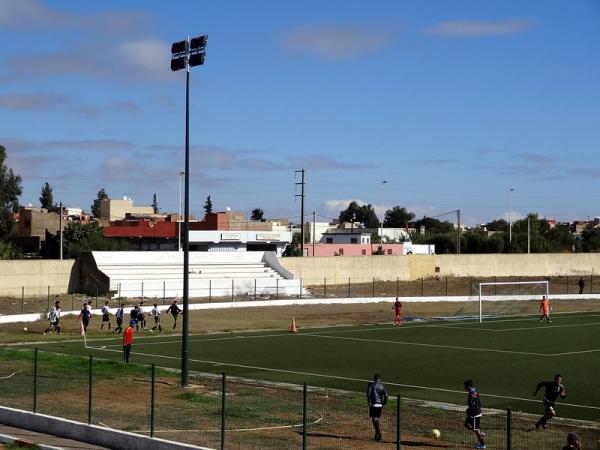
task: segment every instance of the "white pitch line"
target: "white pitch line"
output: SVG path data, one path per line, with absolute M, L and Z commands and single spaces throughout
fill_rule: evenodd
M 206 360 L 190 359 L 190 361 L 203 364 L 210 364 L 220 366 L 225 366 L 264 371 L 316 377 L 340 380 L 345 381 L 353 381 L 365 383 L 372 381 L 368 380 L 333 375 L 314 373 L 256 366 Z M 442 388 L 405 384 L 386 381 L 385 385 L 393 386 L 451 393 L 464 394 L 464 390 L 453 390 Z M 504 395 L 490 394 L 486 393 L 483 397 L 490 397 L 534 403 L 541 403 L 540 400 L 508 396 Z M 163 355 L 140 353 L 132 353 L 135 355 L 176 360 L 180 360 L 180 357 L 176 357 Z M 566 403 L 561 402 L 560 405 L 581 408 L 600 410 L 600 407 L 594 406 L 582 405 Z M 118 352 L 118 350 L 102 349 L 98 349 L 105 351 Z

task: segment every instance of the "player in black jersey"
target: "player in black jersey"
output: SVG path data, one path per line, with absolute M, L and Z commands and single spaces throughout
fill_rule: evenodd
M 468 392 L 467 401 L 468 407 L 466 411 L 466 418 L 464 424 L 465 428 L 469 429 L 475 433 L 478 440 L 479 441 L 476 448 L 481 449 L 485 449 L 486 447 L 484 440 L 485 433 L 482 432 L 480 428 L 480 420 L 482 416 L 482 409 L 481 402 L 477 388 L 473 386 L 473 382 L 471 379 L 464 381 L 464 390 Z
M 562 384 L 562 378 L 560 374 L 556 374 L 553 381 L 543 381 L 539 382 L 533 395 L 534 397 L 542 387 L 545 391 L 543 401 L 545 414 L 534 424 L 537 430 L 540 426 L 545 429 L 545 425 L 550 419 L 556 415 L 555 408 L 554 410 L 555 403 L 559 396 L 562 399 L 566 398 L 566 392 L 564 387 Z

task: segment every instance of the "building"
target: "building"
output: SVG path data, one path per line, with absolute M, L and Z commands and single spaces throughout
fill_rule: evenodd
M 133 199 L 124 196 L 122 200 L 108 199 L 102 200 L 100 204 L 100 219 L 104 221 L 113 221 L 127 218 L 128 214 L 132 216 L 139 217 L 150 216 L 154 214 L 154 209 L 150 206 L 143 206 L 139 207 L 133 205 Z

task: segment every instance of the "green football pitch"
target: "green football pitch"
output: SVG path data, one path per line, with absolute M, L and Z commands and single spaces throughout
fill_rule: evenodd
M 380 373 L 391 394 L 400 394 L 405 397 L 463 404 L 465 396 L 461 382 L 471 378 L 480 390 L 484 407 L 505 408 L 536 413 L 542 413 L 542 392 L 532 396 L 537 383 L 542 380 L 551 380 L 556 372 L 562 375 L 568 398 L 557 403 L 558 416 L 589 420 L 600 420 L 600 390 L 597 379 L 600 368 L 600 314 L 588 313 L 554 314 L 553 323 L 539 322 L 535 317 L 492 319 L 480 323 L 475 321 L 433 321 L 418 323 L 406 323 L 399 328 L 389 324 L 368 326 L 300 329 L 296 335 L 283 331 L 190 335 L 190 370 L 202 372 L 220 373 L 247 378 L 343 389 L 362 392 L 375 371 Z M 136 363 L 178 368 L 181 364 L 181 336 L 139 333 L 135 336 L 131 360 Z M 119 360 L 122 356 L 120 337 L 89 340 L 85 350 L 82 340 L 35 345 L 41 350 Z

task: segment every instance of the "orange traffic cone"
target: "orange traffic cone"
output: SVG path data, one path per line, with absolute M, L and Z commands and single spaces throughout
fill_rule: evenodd
M 295 319 L 293 316 L 290 328 L 290 332 L 293 333 L 297 333 L 298 330 L 297 329 L 295 321 Z

